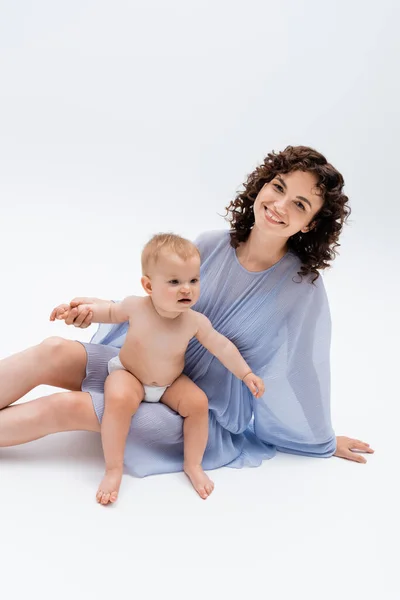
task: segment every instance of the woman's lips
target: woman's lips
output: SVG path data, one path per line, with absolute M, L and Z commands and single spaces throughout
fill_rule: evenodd
M 268 222 L 272 223 L 276 225 L 284 224 L 284 222 L 280 220 L 278 216 L 274 213 L 267 207 L 264 207 L 265 217 L 268 221 Z

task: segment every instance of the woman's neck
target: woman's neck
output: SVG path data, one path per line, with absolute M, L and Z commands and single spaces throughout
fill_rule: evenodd
M 268 237 L 261 235 L 254 227 L 250 233 L 249 238 L 244 242 L 242 242 L 236 250 L 236 254 L 239 261 L 243 267 L 250 271 L 261 271 L 266 270 L 278 262 L 287 252 L 287 239 L 276 237 Z

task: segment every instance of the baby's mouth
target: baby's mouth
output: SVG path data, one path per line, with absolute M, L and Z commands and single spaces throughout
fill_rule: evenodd
M 191 303 L 191 299 L 187 298 L 182 298 L 184 299 L 181 299 L 177 302 L 186 304 L 187 303 Z

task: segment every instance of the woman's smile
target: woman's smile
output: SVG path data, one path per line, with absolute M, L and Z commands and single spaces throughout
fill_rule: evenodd
M 280 224 L 285 224 L 278 215 L 274 212 L 268 207 L 264 205 L 264 211 L 266 220 L 271 223 L 275 225 Z

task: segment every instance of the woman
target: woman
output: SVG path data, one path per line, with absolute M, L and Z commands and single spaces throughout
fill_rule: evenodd
M 232 340 L 250 365 L 265 381 L 266 393 L 258 401 L 215 359 L 195 341 L 191 342 L 186 355 L 185 373 L 203 389 L 209 398 L 209 439 L 203 465 L 207 470 L 226 465 L 236 467 L 260 464 L 261 460 L 273 456 L 276 450 L 318 457 L 336 456 L 360 462 L 366 459 L 357 452 L 374 452 L 366 443 L 345 437 L 336 438 L 331 427 L 329 397 L 330 378 L 329 365 L 330 325 L 329 309 L 319 270 L 326 268 L 333 259 L 343 224 L 350 211 L 343 190 L 343 176 L 320 154 L 308 147 L 289 147 L 282 152 L 268 154 L 263 163 L 248 178 L 243 190 L 227 208 L 232 230 L 202 234 L 197 241 L 202 257 L 202 293 L 196 308 L 210 318 L 215 328 Z M 103 384 L 98 375 L 110 358 L 117 353 L 126 332 L 126 324 L 101 326 L 90 344 L 54 338 L 0 362 L 0 447 L 21 444 L 59 431 L 78 430 L 99 431 L 104 403 Z M 162 404 L 142 404 L 132 421 L 125 452 L 125 464 L 137 476 L 183 470 L 182 418 Z M 40 383 L 70 390 L 14 406 L 10 405 Z M 68 322 L 81 328 L 90 325 L 90 313 L 72 312 Z M 92 395 L 96 402 L 97 415 L 93 408 Z M 185 395 L 184 386 L 178 393 Z

